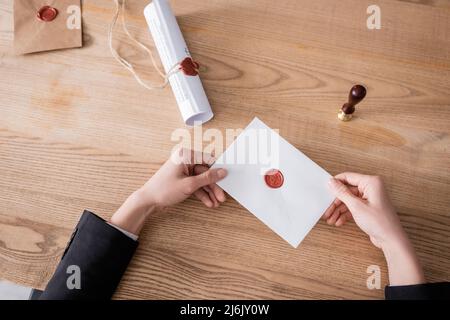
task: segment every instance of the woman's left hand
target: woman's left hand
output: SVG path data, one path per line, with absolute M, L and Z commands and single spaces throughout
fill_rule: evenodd
M 226 197 L 224 192 L 216 183 L 227 175 L 226 169 L 210 169 L 209 167 L 215 160 L 212 156 L 187 149 L 178 149 L 171 156 L 155 174 L 140 188 L 131 195 L 128 198 L 111 218 L 111 223 L 125 230 L 137 235 L 142 228 L 148 216 L 157 209 L 161 209 L 174 205 L 183 201 L 193 194 L 209 208 L 218 207 L 220 203 L 225 201 Z

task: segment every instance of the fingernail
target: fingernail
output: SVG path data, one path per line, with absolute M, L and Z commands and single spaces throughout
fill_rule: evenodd
M 220 179 L 225 177 L 227 175 L 227 171 L 224 169 L 219 169 L 217 172 L 217 174 Z
M 332 177 L 332 178 L 329 179 L 328 184 L 331 188 L 332 187 L 336 186 L 338 182 L 337 181 L 336 179 Z

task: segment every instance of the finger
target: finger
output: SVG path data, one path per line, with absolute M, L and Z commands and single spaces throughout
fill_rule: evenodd
M 194 175 L 198 175 L 202 173 L 207 171 L 209 168 L 208 166 L 204 165 L 196 165 L 193 170 Z
M 227 175 L 227 171 L 226 170 L 222 168 L 217 168 L 219 169 L 210 169 L 198 175 L 187 178 L 187 180 L 193 185 L 190 187 L 194 187 L 196 189 L 212 184 L 214 184 L 222 179 Z
M 339 218 L 337 220 L 335 224 L 336 227 L 339 227 L 345 224 L 345 222 L 349 220 L 350 219 L 349 214 L 349 212 L 344 212 L 346 213 L 341 214 Z
M 338 219 L 336 220 L 335 225 L 337 227 L 339 227 L 343 225 L 346 221 L 346 215 L 344 214 L 345 215 L 340 215 Z
M 360 205 L 362 200 L 360 199 L 351 192 L 350 189 L 339 180 L 337 179 L 331 178 L 329 182 L 329 187 L 333 194 L 345 204 L 351 211 L 359 205 Z
M 198 189 L 198 190 L 194 192 L 194 196 L 200 200 L 202 202 L 208 207 L 211 208 L 214 206 L 213 202 L 206 191 L 202 189 Z
M 327 223 L 331 224 L 335 224 L 339 217 L 346 212 L 348 212 L 348 209 L 344 203 L 342 203 L 338 206 L 336 206 L 336 207 L 332 214 L 331 214 L 327 220 Z
M 332 214 L 327 220 L 327 222 L 330 226 L 331 225 L 335 224 L 338 219 L 340 216 L 340 212 L 337 210 L 335 210 Z
M 337 198 L 333 201 L 333 202 L 326 210 L 322 216 L 322 218 L 326 220 L 330 217 L 333 212 L 343 204 L 342 201 Z M 346 210 L 348 209 L 346 208 L 345 208 Z M 345 204 L 344 205 L 345 207 Z
M 193 166 L 193 172 L 192 174 L 196 176 L 197 175 L 201 174 L 209 170 L 209 167 L 205 165 L 198 165 L 200 164 Z
M 218 207 L 219 206 L 219 202 L 215 196 L 213 192 L 209 186 L 206 186 L 202 188 L 208 193 L 208 194 L 211 200 L 213 201 L 214 207 Z
M 345 172 L 339 174 L 335 176 L 336 179 L 341 180 L 341 181 L 354 186 L 358 186 L 362 183 L 368 180 L 371 176 L 357 173 L 349 172 Z
M 216 184 L 211 184 L 209 186 L 214 194 L 216 198 L 219 202 L 223 202 L 227 200 L 226 199 L 225 193 L 221 187 L 220 187 Z
M 326 220 L 328 219 L 335 210 L 336 209 L 336 205 L 334 201 L 326 210 L 322 216 L 323 219 Z
M 210 184 L 209 187 L 211 189 L 215 196 L 218 201 L 223 202 L 226 200 L 225 192 L 216 184 Z M 194 174 L 197 175 L 209 170 L 209 169 L 207 166 L 203 165 L 196 165 L 194 169 Z

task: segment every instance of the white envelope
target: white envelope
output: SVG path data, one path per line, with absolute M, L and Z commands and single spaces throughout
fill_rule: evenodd
M 331 176 L 314 162 L 272 130 L 256 117 L 218 159 L 212 167 L 217 168 L 225 168 L 229 171 L 227 177 L 218 183 L 225 191 L 287 242 L 296 248 L 321 217 L 324 212 L 330 205 L 335 198 L 328 189 L 327 184 Z M 266 184 L 264 174 L 270 169 L 279 169 L 285 179 L 280 188 L 271 188 Z

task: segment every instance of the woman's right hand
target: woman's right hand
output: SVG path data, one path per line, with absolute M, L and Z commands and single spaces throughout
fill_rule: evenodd
M 425 281 L 421 265 L 402 225 L 394 207 L 391 202 L 381 179 L 376 176 L 371 176 L 354 173 L 342 173 L 329 180 L 330 189 L 336 198 L 332 205 L 324 213 L 323 218 L 331 225 L 341 226 L 348 220 L 353 218 L 358 227 L 367 234 L 374 245 L 382 249 L 387 261 L 391 285 L 405 285 L 421 283 Z
M 374 245 L 382 249 L 390 243 L 397 241 L 406 235 L 402 227 L 398 216 L 388 196 L 382 181 L 379 177 L 364 175 L 356 173 L 342 173 L 329 180 L 329 186 L 336 199 L 323 215 L 328 224 L 339 226 L 343 225 L 346 221 L 353 218 L 356 224 L 367 234 Z

